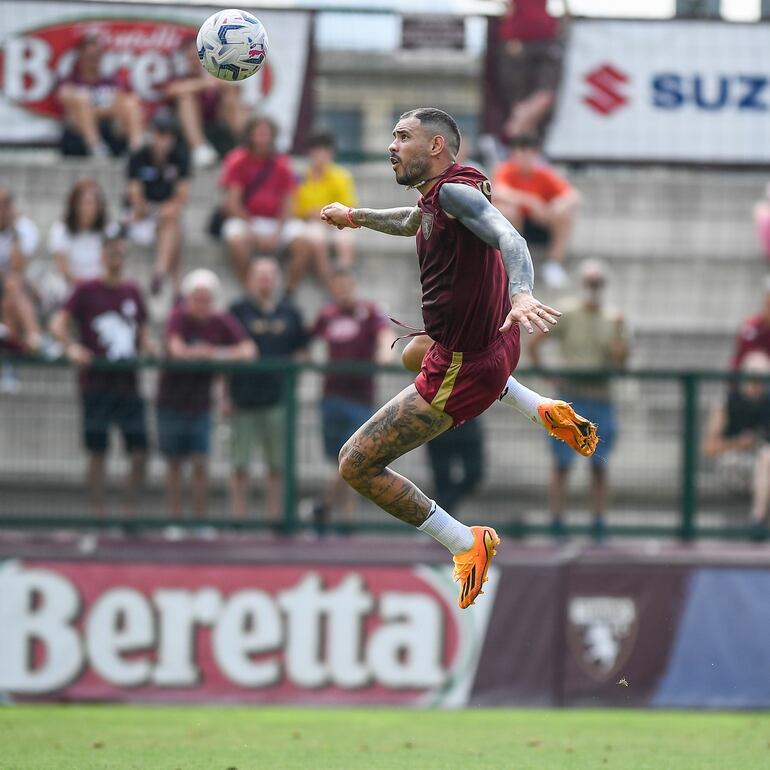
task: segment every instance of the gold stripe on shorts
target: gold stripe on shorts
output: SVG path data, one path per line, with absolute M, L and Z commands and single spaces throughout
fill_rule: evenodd
M 444 411 L 446 405 L 451 395 L 463 361 L 463 352 L 452 352 L 452 362 L 448 368 L 442 383 L 431 403 L 432 406 L 441 411 Z

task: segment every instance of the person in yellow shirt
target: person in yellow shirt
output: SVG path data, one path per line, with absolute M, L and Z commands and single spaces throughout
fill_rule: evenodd
M 350 269 L 355 261 L 355 244 L 352 229 L 337 230 L 324 225 L 319 218 L 321 208 L 337 200 L 350 208 L 357 206 L 357 197 L 352 176 L 347 170 L 334 163 L 335 145 L 333 137 L 327 133 L 316 133 L 310 139 L 308 145 L 308 167 L 300 184 L 295 192 L 295 216 L 306 223 L 305 235 L 312 247 L 305 262 L 294 265 L 295 275 L 290 276 L 290 284 L 297 286 L 311 261 L 320 280 L 327 280 L 330 273 L 330 251 L 333 246 L 337 268 Z

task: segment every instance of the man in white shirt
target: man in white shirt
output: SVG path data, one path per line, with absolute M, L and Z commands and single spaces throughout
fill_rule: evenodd
M 29 259 L 34 252 L 38 242 L 38 228 L 29 218 L 22 216 L 15 210 L 11 193 L 5 188 L 0 188 L 0 338 L 10 347 L 31 351 L 39 349 L 41 342 L 40 329 L 32 301 L 24 284 L 24 273 Z

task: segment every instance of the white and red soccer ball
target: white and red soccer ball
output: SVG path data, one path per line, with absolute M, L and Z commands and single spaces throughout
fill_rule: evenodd
M 241 81 L 255 74 L 263 65 L 266 59 L 268 50 L 268 40 L 265 28 L 256 17 L 244 11 L 233 9 L 217 11 L 203 23 L 197 35 L 197 47 L 199 57 L 204 68 L 211 74 L 219 79 L 231 81 Z

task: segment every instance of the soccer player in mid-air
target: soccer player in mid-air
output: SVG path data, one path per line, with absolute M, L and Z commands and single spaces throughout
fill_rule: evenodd
M 499 538 L 492 526 L 466 526 L 446 512 L 406 478 L 388 468 L 390 463 L 453 426 L 480 415 L 498 399 L 512 406 L 584 455 L 592 454 L 598 441 L 595 426 L 575 413 L 567 403 L 545 398 L 518 383 L 511 375 L 520 356 L 520 324 L 531 334 L 536 326 L 544 332 L 558 320 L 559 312 L 533 297 L 533 265 L 525 240 L 491 203 L 490 181 L 478 170 L 455 162 L 462 138 L 453 117 L 435 108 L 421 108 L 404 113 L 395 126 L 389 152 L 397 183 L 416 189 L 422 194 L 416 206 L 381 210 L 348 207 L 336 202 L 323 208 L 320 218 L 338 228 L 362 226 L 392 235 L 416 236 L 421 277 L 423 318 L 429 349 L 424 343 L 411 342 L 403 354 L 407 368 L 421 368 L 414 382 L 373 415 L 345 444 L 339 455 L 339 473 L 353 488 L 395 517 L 433 536 L 453 553 L 456 580 L 460 581 L 459 607 L 469 607 L 481 591 Z

